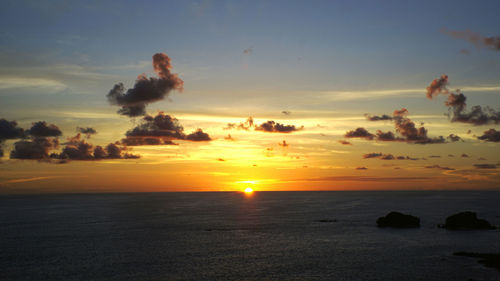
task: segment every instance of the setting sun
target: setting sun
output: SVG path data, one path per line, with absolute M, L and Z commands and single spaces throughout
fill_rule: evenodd
M 254 190 L 252 188 L 248 187 L 243 191 L 248 194 L 254 193 L 253 192 Z

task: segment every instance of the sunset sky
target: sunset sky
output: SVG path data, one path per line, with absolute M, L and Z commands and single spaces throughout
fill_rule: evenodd
M 0 12 L 0 139 L 3 155 L 0 159 L 0 193 L 156 191 L 241 191 L 248 187 L 258 190 L 487 189 L 500 188 L 500 32 L 499 1 L 108 1 L 27 1 L 5 1 Z

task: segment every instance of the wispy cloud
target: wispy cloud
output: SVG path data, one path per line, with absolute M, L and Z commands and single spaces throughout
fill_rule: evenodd
M 40 177 L 23 178 L 13 179 L 7 180 L 3 182 L 3 184 L 7 184 L 20 183 L 36 181 L 45 180 L 56 178 L 58 178 L 58 176 L 42 176 Z
M 39 88 L 39 87 L 48 89 L 52 89 L 58 91 L 66 89 L 68 87 L 63 83 L 53 79 L 42 78 L 38 78 L 15 76 L 0 76 L 0 89 L 24 88 Z
M 396 96 L 404 96 L 421 95 L 426 92 L 426 88 L 415 88 L 411 89 L 392 89 L 370 90 L 363 90 L 355 91 L 357 90 L 345 91 L 323 91 L 319 94 L 324 98 L 333 101 L 344 101 L 362 99 L 376 99 L 389 97 Z M 483 92 L 493 92 L 500 91 L 500 86 L 465 86 L 463 87 L 457 87 L 464 91 Z

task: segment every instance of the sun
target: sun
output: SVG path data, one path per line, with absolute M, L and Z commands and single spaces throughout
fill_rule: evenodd
M 246 194 L 250 194 L 253 193 L 254 190 L 252 188 L 248 187 L 247 188 L 246 187 L 244 191 Z

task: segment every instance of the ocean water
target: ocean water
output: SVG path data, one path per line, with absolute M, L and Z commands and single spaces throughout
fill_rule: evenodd
M 449 215 L 465 210 L 476 211 L 478 216 L 500 226 L 500 192 L 443 191 L 381 192 L 256 192 L 251 196 L 234 192 L 194 193 L 148 193 L 0 196 L 0 280 L 469 280 L 500 280 L 500 271 L 482 266 L 475 258 L 453 256 L 454 251 L 492 252 L 500 254 L 500 231 L 449 231 L 435 227 Z M 393 210 L 420 216 L 422 227 L 417 229 L 382 229 L 376 227 L 375 220 Z M 323 219 L 337 220 L 333 222 L 317 222 Z

